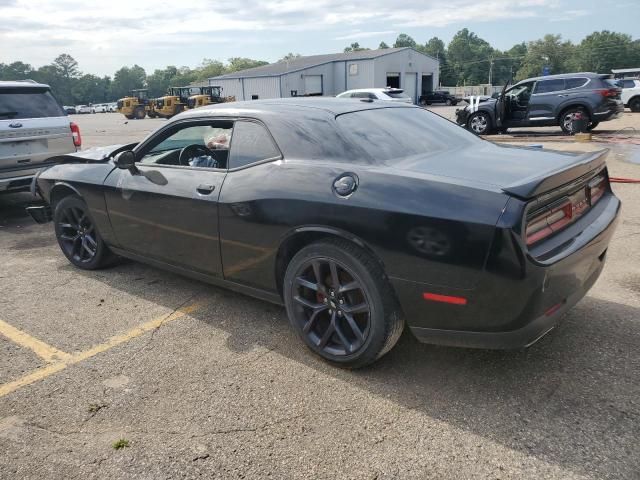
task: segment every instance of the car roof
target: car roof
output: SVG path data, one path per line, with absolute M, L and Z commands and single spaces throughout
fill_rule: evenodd
M 0 81 L 0 88 L 21 88 L 19 87 L 28 88 L 35 88 L 50 89 L 50 86 L 46 84 L 38 83 L 32 80 L 20 80 L 16 81 Z
M 385 108 L 413 108 L 409 105 L 386 102 L 382 103 L 371 101 L 367 99 L 340 99 L 332 97 L 295 97 L 289 98 L 241 101 L 210 105 L 186 111 L 179 115 L 180 119 L 189 116 L 215 116 L 219 115 L 228 116 L 257 116 L 286 111 L 290 113 L 297 110 L 308 116 L 314 112 L 336 116 L 344 113 Z
M 570 73 L 551 75 L 541 76 L 524 79 L 516 83 L 519 83 L 531 81 L 548 80 L 570 78 L 577 77 L 594 78 L 598 78 L 612 76 L 608 74 L 599 74 L 592 72 L 577 72 L 575 73 Z

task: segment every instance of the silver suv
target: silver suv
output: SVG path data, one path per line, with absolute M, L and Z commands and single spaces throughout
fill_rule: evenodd
M 28 189 L 32 179 L 39 169 L 51 164 L 48 160 L 54 156 L 74 152 L 82 145 L 78 126 L 69 121 L 66 113 L 53 96 L 48 85 L 28 81 L 0 81 L 0 193 Z

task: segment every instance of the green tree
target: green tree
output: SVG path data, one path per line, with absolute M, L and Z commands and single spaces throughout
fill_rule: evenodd
M 258 60 L 242 57 L 233 57 L 228 59 L 228 63 L 227 72 L 234 72 L 266 65 L 269 63 L 265 61 Z
M 417 44 L 413 38 L 406 34 L 402 33 L 400 34 L 399 34 L 393 46 L 394 48 L 407 47 L 416 48 Z
M 383 41 L 381 41 L 378 47 L 378 49 L 387 49 L 389 48 L 388 44 L 387 44 Z
M 489 79 L 489 68 L 491 63 L 491 59 L 500 55 L 500 53 L 492 48 L 489 43 L 479 37 L 474 33 L 465 28 L 455 34 L 448 46 L 446 56 L 448 63 L 446 74 L 458 85 L 469 84 L 481 84 L 488 83 Z
M 350 45 L 350 46 L 345 48 L 344 50 L 345 54 L 347 52 L 352 52 L 369 50 L 368 48 L 362 47 L 360 46 L 358 42 L 355 42 Z
M 547 34 L 541 39 L 527 43 L 527 52 L 516 75 L 516 80 L 541 75 L 545 66 L 549 68 L 551 74 L 565 73 L 576 69 L 576 65 L 572 64 L 576 51 L 576 47 L 569 41 L 563 42 L 560 35 Z
M 115 73 L 113 81 L 111 85 L 111 98 L 116 99 L 121 98 L 129 94 L 132 89 L 137 89 L 144 88 L 146 83 L 146 73 L 144 69 L 137 65 L 130 67 L 122 67 Z
M 284 62 L 293 60 L 297 58 L 300 58 L 302 55 L 298 53 L 294 53 L 290 52 L 277 61 L 280 62 Z
M 110 99 L 108 97 L 110 82 L 110 77 L 105 77 L 101 78 L 91 74 L 85 74 L 75 80 L 72 86 L 72 96 L 74 104 L 84 104 L 105 102 Z
M 611 69 L 617 68 L 636 67 L 640 62 L 640 50 L 637 43 L 633 41 L 630 35 L 604 30 L 599 32 L 595 32 L 585 37 L 577 47 L 577 59 L 579 70 L 603 73 L 611 73 Z
M 217 60 L 207 59 L 205 58 L 202 62 L 200 66 L 196 68 L 196 80 L 201 81 L 205 81 L 209 78 L 215 77 L 226 73 L 226 68 L 223 63 Z
M 9 64 L 0 63 L 0 80 L 22 80 L 26 79 L 33 78 L 35 72 L 33 68 L 30 64 L 24 63 L 20 61 L 17 61 Z
M 63 53 L 54 60 L 52 64 L 59 72 L 62 77 L 66 79 L 76 78 L 81 75 L 79 70 L 77 61 L 69 54 Z

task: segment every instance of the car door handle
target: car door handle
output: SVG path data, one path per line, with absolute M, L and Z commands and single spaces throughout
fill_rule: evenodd
M 207 195 L 213 192 L 215 188 L 215 186 L 211 184 L 201 184 L 196 189 L 198 193 L 205 195 Z
M 561 97 L 566 97 L 569 95 L 565 94 L 559 94 L 556 96 Z

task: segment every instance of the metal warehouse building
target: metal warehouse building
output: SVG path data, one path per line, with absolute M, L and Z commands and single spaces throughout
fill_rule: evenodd
M 409 47 L 404 47 L 301 57 L 211 78 L 208 84 L 222 86 L 224 96 L 234 95 L 237 100 L 246 100 L 319 95 L 332 96 L 351 89 L 379 87 L 391 87 L 402 88 L 416 102 L 420 94 L 433 90 L 439 81 L 439 63 L 437 59 L 419 52 Z

